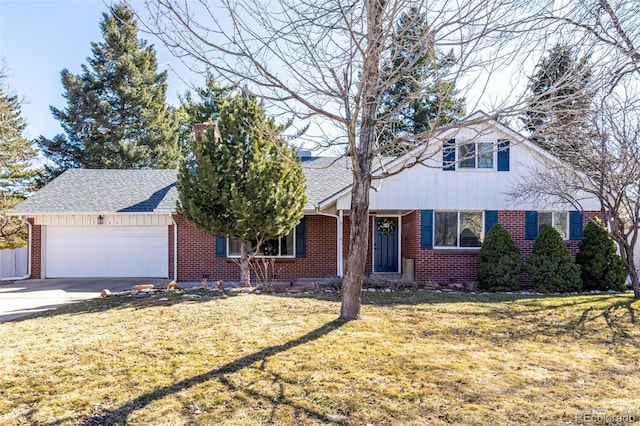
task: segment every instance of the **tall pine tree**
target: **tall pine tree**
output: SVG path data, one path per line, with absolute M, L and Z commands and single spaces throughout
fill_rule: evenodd
M 21 114 L 21 105 L 18 96 L 11 94 L 4 82 L 6 75 L 0 68 L 0 249 L 19 247 L 26 245 L 27 231 L 19 219 L 7 216 L 7 211 L 24 199 L 26 195 L 33 187 L 33 181 L 39 171 L 33 164 L 37 156 L 37 152 L 23 134 L 26 124 Z
M 104 13 L 100 26 L 105 40 L 91 43 L 93 56 L 87 59 L 88 65 L 82 64 L 82 74 L 74 75 L 65 69 L 61 73 L 67 106 L 63 109 L 51 107 L 54 117 L 60 121 L 66 135 L 58 135 L 51 140 L 41 136 L 36 142 L 51 163 L 47 166 L 48 178 L 54 177 L 68 168 L 176 168 L 178 156 L 178 124 L 173 111 L 166 105 L 167 71 L 159 73 L 154 47 L 137 38 L 137 25 L 132 11 L 126 5 L 120 4 L 112 7 L 109 14 Z
M 241 280 L 243 285 L 250 285 L 249 261 L 252 256 L 259 251 L 261 243 L 288 234 L 302 218 L 306 202 L 305 187 L 305 178 L 295 152 L 289 148 L 280 135 L 282 128 L 266 117 L 264 109 L 254 98 L 244 93 L 228 96 L 221 106 L 218 122 L 219 138 L 213 129 L 195 138 L 191 147 L 194 157 L 193 161 L 183 161 L 178 176 L 179 207 L 178 212 L 199 228 L 213 235 L 223 235 L 240 239 L 240 256 Z
M 425 17 L 418 12 L 416 8 L 412 8 L 401 15 L 394 35 L 395 41 L 390 49 L 387 65 L 382 71 L 382 81 L 390 79 L 392 75 L 400 73 L 401 77 L 391 84 L 383 95 L 378 114 L 379 121 L 382 125 L 380 129 L 380 143 L 389 146 L 388 154 L 399 154 L 414 147 L 413 136 L 459 120 L 464 116 L 465 110 L 464 99 L 457 98 L 454 84 L 446 79 L 455 60 L 453 52 L 442 54 L 436 51 L 431 40 L 430 27 Z
M 529 87 L 530 93 L 526 112 L 521 119 L 525 127 L 529 131 L 534 142 L 584 171 L 592 170 L 597 167 L 597 158 L 593 158 L 593 164 L 573 155 L 576 151 L 585 149 L 594 139 L 594 133 L 591 126 L 593 93 L 590 88 L 591 73 L 587 57 L 578 59 L 571 47 L 563 44 L 557 44 L 549 51 L 548 55 L 540 60 L 530 80 Z

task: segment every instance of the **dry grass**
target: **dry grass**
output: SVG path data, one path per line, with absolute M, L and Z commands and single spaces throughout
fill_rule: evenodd
M 551 297 L 439 294 L 420 291 L 364 294 L 363 320 L 345 323 L 335 321 L 340 307 L 336 296 L 304 297 L 255 295 L 217 296 L 207 294 L 195 301 L 175 295 L 162 302 L 159 295 L 144 299 L 118 298 L 91 301 L 13 322 L 0 324 L 3 363 L 0 367 L 0 425 L 100 425 L 104 424 L 205 425 L 299 424 L 390 425 L 582 424 L 584 414 L 629 415 L 640 419 L 640 334 L 638 323 L 640 304 L 627 295 Z

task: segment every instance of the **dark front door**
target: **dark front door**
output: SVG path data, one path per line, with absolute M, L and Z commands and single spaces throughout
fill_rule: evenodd
M 374 234 L 375 238 L 374 243 L 374 272 L 398 272 L 398 218 L 394 217 L 376 217 Z

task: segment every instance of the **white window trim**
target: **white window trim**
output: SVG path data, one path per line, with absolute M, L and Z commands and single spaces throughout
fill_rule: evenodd
M 480 212 L 482 215 L 482 221 L 480 237 L 481 244 L 484 240 L 485 234 L 484 230 L 485 228 L 485 211 L 481 210 L 433 210 L 433 239 L 432 243 L 433 249 L 444 250 L 468 250 L 475 251 L 479 250 L 482 246 L 474 247 L 464 247 L 460 246 L 460 221 L 461 213 L 468 212 Z M 438 246 L 435 244 L 436 234 L 436 226 L 435 221 L 437 213 L 457 213 L 457 246 Z
M 570 211 L 550 211 L 544 210 L 546 211 L 538 211 L 538 236 L 540 233 L 540 213 L 551 213 L 552 222 L 551 226 L 555 229 L 555 224 L 556 214 L 564 213 L 566 221 L 566 228 L 564 234 L 563 241 L 570 241 Z
M 497 158 L 496 154 L 497 150 L 498 140 L 482 140 L 464 142 L 458 145 L 456 145 L 456 149 L 455 153 L 456 157 L 456 171 L 471 172 L 475 172 L 479 171 L 484 172 L 497 171 Z M 478 155 L 479 149 L 478 145 L 484 143 L 490 143 L 492 146 L 491 152 L 492 154 L 492 168 L 482 168 L 478 167 L 479 156 Z M 461 146 L 471 144 L 471 143 L 475 144 L 476 153 L 474 157 L 475 163 L 475 167 L 461 167 L 462 161 L 460 157 L 460 150 Z
M 253 258 L 264 258 L 269 259 L 267 258 L 280 259 L 292 259 L 296 258 L 296 230 L 295 228 L 292 230 L 293 234 L 293 255 L 257 255 Z M 228 258 L 241 258 L 240 254 L 230 254 L 230 241 L 232 237 L 227 237 L 227 243 L 226 252 Z M 287 236 L 282 236 L 278 238 L 279 240 Z

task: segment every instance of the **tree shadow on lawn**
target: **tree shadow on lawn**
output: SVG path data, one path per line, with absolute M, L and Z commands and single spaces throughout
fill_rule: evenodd
M 204 373 L 152 391 L 141 395 L 125 404 L 106 413 L 90 417 L 84 416 L 74 419 L 68 418 L 48 424 L 55 425 L 69 422 L 82 424 L 87 426 L 127 424 L 128 417 L 133 413 L 149 405 L 154 402 L 201 384 L 214 380 L 218 381 L 233 391 L 241 390 L 252 398 L 263 399 L 272 404 L 271 416 L 272 420 L 279 405 L 287 405 L 293 408 L 296 412 L 318 420 L 325 423 L 344 424 L 322 413 L 288 400 L 285 395 L 283 385 L 280 385 L 281 390 L 275 398 L 250 389 L 240 389 L 225 376 L 232 374 L 262 361 L 262 370 L 264 370 L 264 364 L 268 357 L 284 352 L 318 339 L 343 326 L 347 321 L 334 320 L 302 336 L 279 345 L 270 346 Z M 274 382 L 281 378 L 274 373 Z
M 503 344 L 520 340 L 541 337 L 551 338 L 572 337 L 576 340 L 587 339 L 595 339 L 603 344 L 632 346 L 640 349 L 640 335 L 637 331 L 638 321 L 637 315 L 640 310 L 640 302 L 632 298 L 621 299 L 620 297 L 608 296 L 591 300 L 573 301 L 569 299 L 566 303 L 542 304 L 545 300 L 540 298 L 536 304 L 534 300 L 527 300 L 521 304 L 492 305 L 487 309 L 469 309 L 452 311 L 450 315 L 455 315 L 456 319 L 465 320 L 469 325 L 461 329 L 455 325 L 450 327 L 453 334 L 483 335 L 482 324 L 490 320 L 495 327 L 487 338 L 495 344 Z M 605 328 L 599 320 L 604 320 Z M 603 333 L 606 329 L 610 333 Z

